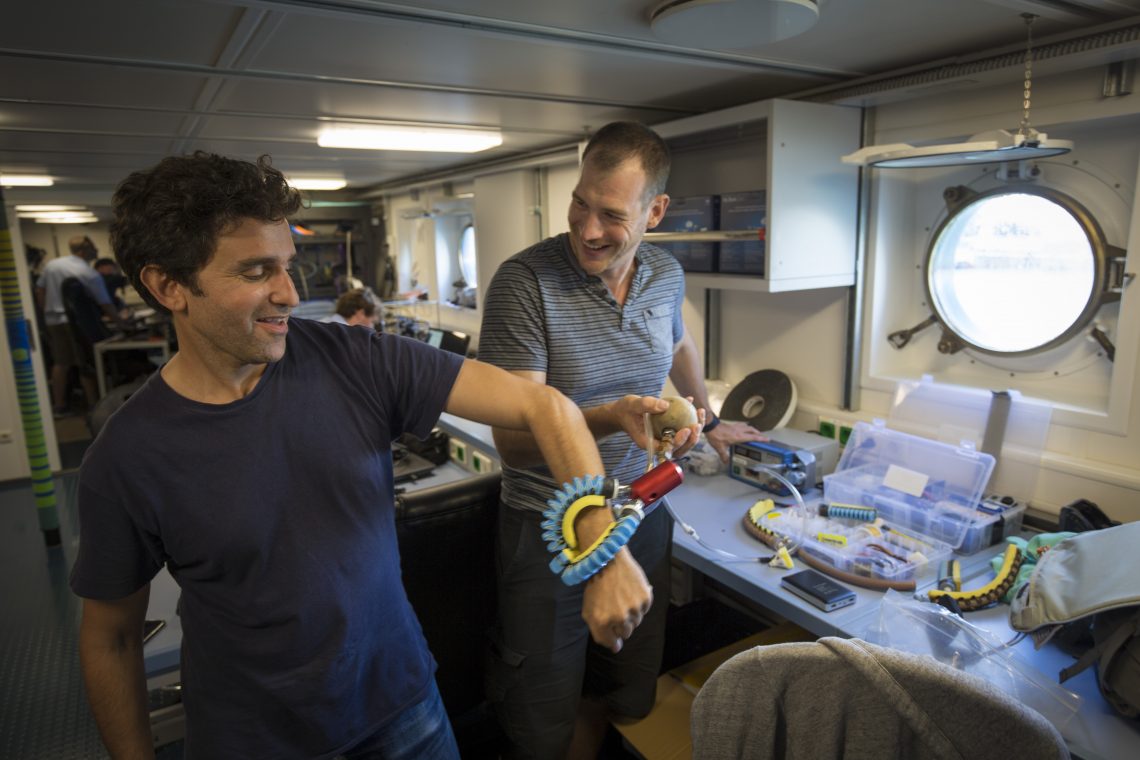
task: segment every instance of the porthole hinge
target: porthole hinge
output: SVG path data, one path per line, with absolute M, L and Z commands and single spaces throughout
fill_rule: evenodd
M 937 348 L 940 353 L 951 355 L 956 353 L 965 348 L 967 344 L 960 338 L 950 330 L 944 328 L 940 339 Z
M 1125 271 L 1126 259 L 1126 251 L 1116 246 L 1108 246 L 1106 252 L 1106 263 L 1107 267 L 1105 289 L 1102 295 L 1102 303 L 1119 300 L 1123 290 L 1135 277 L 1135 273 Z

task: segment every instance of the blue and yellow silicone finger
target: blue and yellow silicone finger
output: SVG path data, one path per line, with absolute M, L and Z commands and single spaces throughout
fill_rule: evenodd
M 628 514 L 617 520 L 612 521 L 603 533 L 585 549 L 580 548 L 575 526 L 577 518 L 588 509 L 606 506 L 606 498 L 602 493 L 605 479 L 600 476 L 575 477 L 573 484 L 565 483 L 547 503 L 548 507 L 543 513 L 542 536 L 549 550 L 556 553 L 550 564 L 551 571 L 560 575 L 564 583 L 572 585 L 585 581 L 603 568 L 631 538 L 640 522 L 640 516 Z

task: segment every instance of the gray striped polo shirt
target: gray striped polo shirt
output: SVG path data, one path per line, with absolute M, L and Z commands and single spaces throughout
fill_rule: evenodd
M 684 335 L 681 309 L 684 296 L 684 272 L 673 257 L 661 249 L 643 242 L 636 253 L 637 266 L 624 306 L 618 304 L 600 277 L 586 274 L 574 257 L 567 233 L 545 240 L 505 261 L 495 274 L 486 294 L 477 358 L 508 370 L 545 371 L 547 382 L 585 409 L 629 395 L 660 396 L 672 364 L 674 348 Z M 502 502 L 515 507 L 543 510 L 556 487 L 546 467 L 526 470 L 503 466 Z M 643 473 L 647 459 L 627 434 L 618 433 L 598 442 L 607 474 L 626 484 Z

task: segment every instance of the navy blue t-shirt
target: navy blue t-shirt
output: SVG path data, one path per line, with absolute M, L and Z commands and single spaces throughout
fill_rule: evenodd
M 291 320 L 285 357 L 269 365 L 252 393 L 237 402 L 217 406 L 195 402 L 176 394 L 157 373 L 111 417 L 83 460 L 79 486 L 80 548 L 70 582 L 76 594 L 95 599 L 121 599 L 147 584 L 165 563 L 181 588 L 183 700 L 187 719 L 186 757 L 330 757 L 373 731 L 424 694 L 435 667 L 402 586 L 394 520 L 391 441 L 406 431 L 425 437 L 439 418 L 463 359 L 415 341 L 356 328 L 299 320 Z

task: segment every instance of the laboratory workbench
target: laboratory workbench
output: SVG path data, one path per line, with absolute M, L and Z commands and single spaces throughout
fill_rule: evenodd
M 724 475 L 703 476 L 687 473 L 684 484 L 667 496 L 675 516 L 692 529 L 705 545 L 694 539 L 679 521 L 674 528 L 673 556 L 682 563 L 728 587 L 754 603 L 792 621 L 816 635 L 863 638 L 878 621 L 884 593 L 847 584 L 858 595 L 855 604 L 828 613 L 821 610 L 780 587 L 780 579 L 787 572 L 761 563 L 755 558 L 772 556 L 772 550 L 746 531 L 742 521 L 749 507 L 766 494 L 757 488 Z M 1117 715 L 1098 692 L 1094 667 L 1090 668 L 1062 685 L 1080 697 L 1079 711 L 1061 729 L 1073 755 L 1087 760 L 1130 760 L 1140 755 L 1140 726 Z M 1039 674 L 1042 682 L 1056 684 L 1058 671 L 1074 662 L 1053 643 L 1036 650 L 1028 637 L 1011 648 L 1012 655 Z M 963 618 L 1005 643 L 1015 635 L 1008 623 L 1009 606 L 1000 604 L 981 611 L 966 613 Z M 968 555 L 960 555 L 963 588 L 983 586 L 992 576 L 989 560 L 1002 551 L 1000 545 Z M 917 591 L 921 594 L 935 585 L 934 572 L 919 577 Z M 720 552 L 727 552 L 746 559 L 740 560 L 724 557 Z

